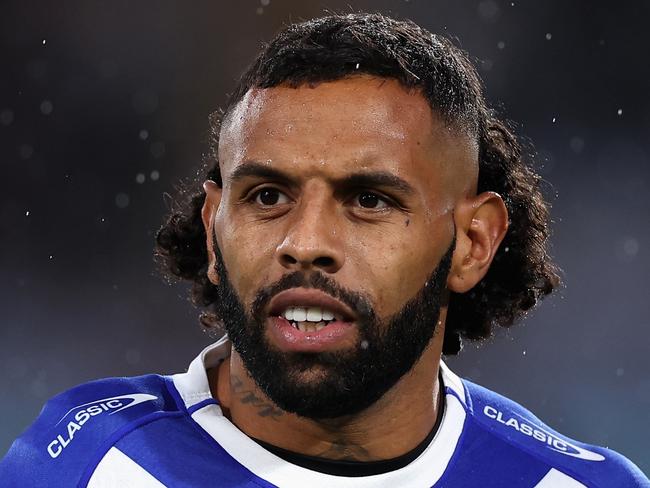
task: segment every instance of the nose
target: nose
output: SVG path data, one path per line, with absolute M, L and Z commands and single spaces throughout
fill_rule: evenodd
M 282 242 L 276 249 L 276 256 L 282 266 L 292 271 L 303 270 L 317 270 L 329 273 L 335 273 L 343 266 L 345 259 L 342 237 L 337 230 L 338 211 L 334 202 L 330 202 L 322 193 L 319 197 L 303 200 L 299 206 L 293 210 L 288 229 Z

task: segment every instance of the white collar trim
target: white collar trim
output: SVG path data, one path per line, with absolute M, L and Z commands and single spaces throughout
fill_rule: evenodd
M 440 367 L 443 383 L 447 391 L 445 399 L 446 405 L 438 431 L 429 445 L 415 460 L 402 468 L 390 472 L 364 477 L 349 477 L 324 474 L 292 464 L 276 456 L 262 447 L 243 433 L 223 415 L 219 405 L 210 404 L 196 410 L 192 415 L 193 420 L 221 445 L 235 460 L 257 476 L 275 485 L 285 488 L 341 488 L 414 487 L 433 486 L 443 475 L 455 451 L 462 432 L 466 415 L 464 389 L 461 381 L 441 360 Z M 225 337 L 206 348 L 191 362 L 187 373 L 171 376 L 174 384 L 185 404 L 189 408 L 211 397 L 206 369 L 216 365 L 230 355 L 230 341 Z

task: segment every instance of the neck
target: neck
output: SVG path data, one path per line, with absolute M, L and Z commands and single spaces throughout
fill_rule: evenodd
M 390 459 L 403 455 L 418 446 L 432 430 L 437 418 L 441 396 L 438 374 L 444 328 L 440 323 L 436 335 L 413 368 L 377 402 L 359 414 L 335 419 L 319 420 L 308 419 L 284 411 L 275 406 L 260 390 L 248 374 L 238 354 L 233 350 L 229 360 L 224 361 L 219 367 L 208 372 L 213 396 L 217 397 L 224 413 L 238 428 L 249 436 L 289 451 L 333 460 L 372 461 Z

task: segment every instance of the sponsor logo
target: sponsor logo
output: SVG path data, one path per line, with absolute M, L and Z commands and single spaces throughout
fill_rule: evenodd
M 76 406 L 68 411 L 55 425 L 55 427 L 61 425 L 60 429 L 61 433 L 56 436 L 47 446 L 47 450 L 50 457 L 54 459 L 61 455 L 64 449 L 69 446 L 78 432 L 91 420 L 99 416 L 112 415 L 125 409 L 130 408 L 141 403 L 157 399 L 154 395 L 138 393 L 130 394 L 106 398 Z
M 543 444 L 548 448 L 561 454 L 589 461 L 603 461 L 605 457 L 599 454 L 577 446 L 554 435 L 541 427 L 530 422 L 519 415 L 506 417 L 502 412 L 492 406 L 486 405 L 482 411 L 487 417 L 513 429 L 522 434 L 532 438 Z

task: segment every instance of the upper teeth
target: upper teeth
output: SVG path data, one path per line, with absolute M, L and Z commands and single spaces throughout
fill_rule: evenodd
M 333 320 L 335 317 L 334 313 L 320 307 L 299 307 L 289 307 L 281 314 L 285 319 L 290 321 L 301 322 L 306 321 L 313 322 L 317 322 Z

